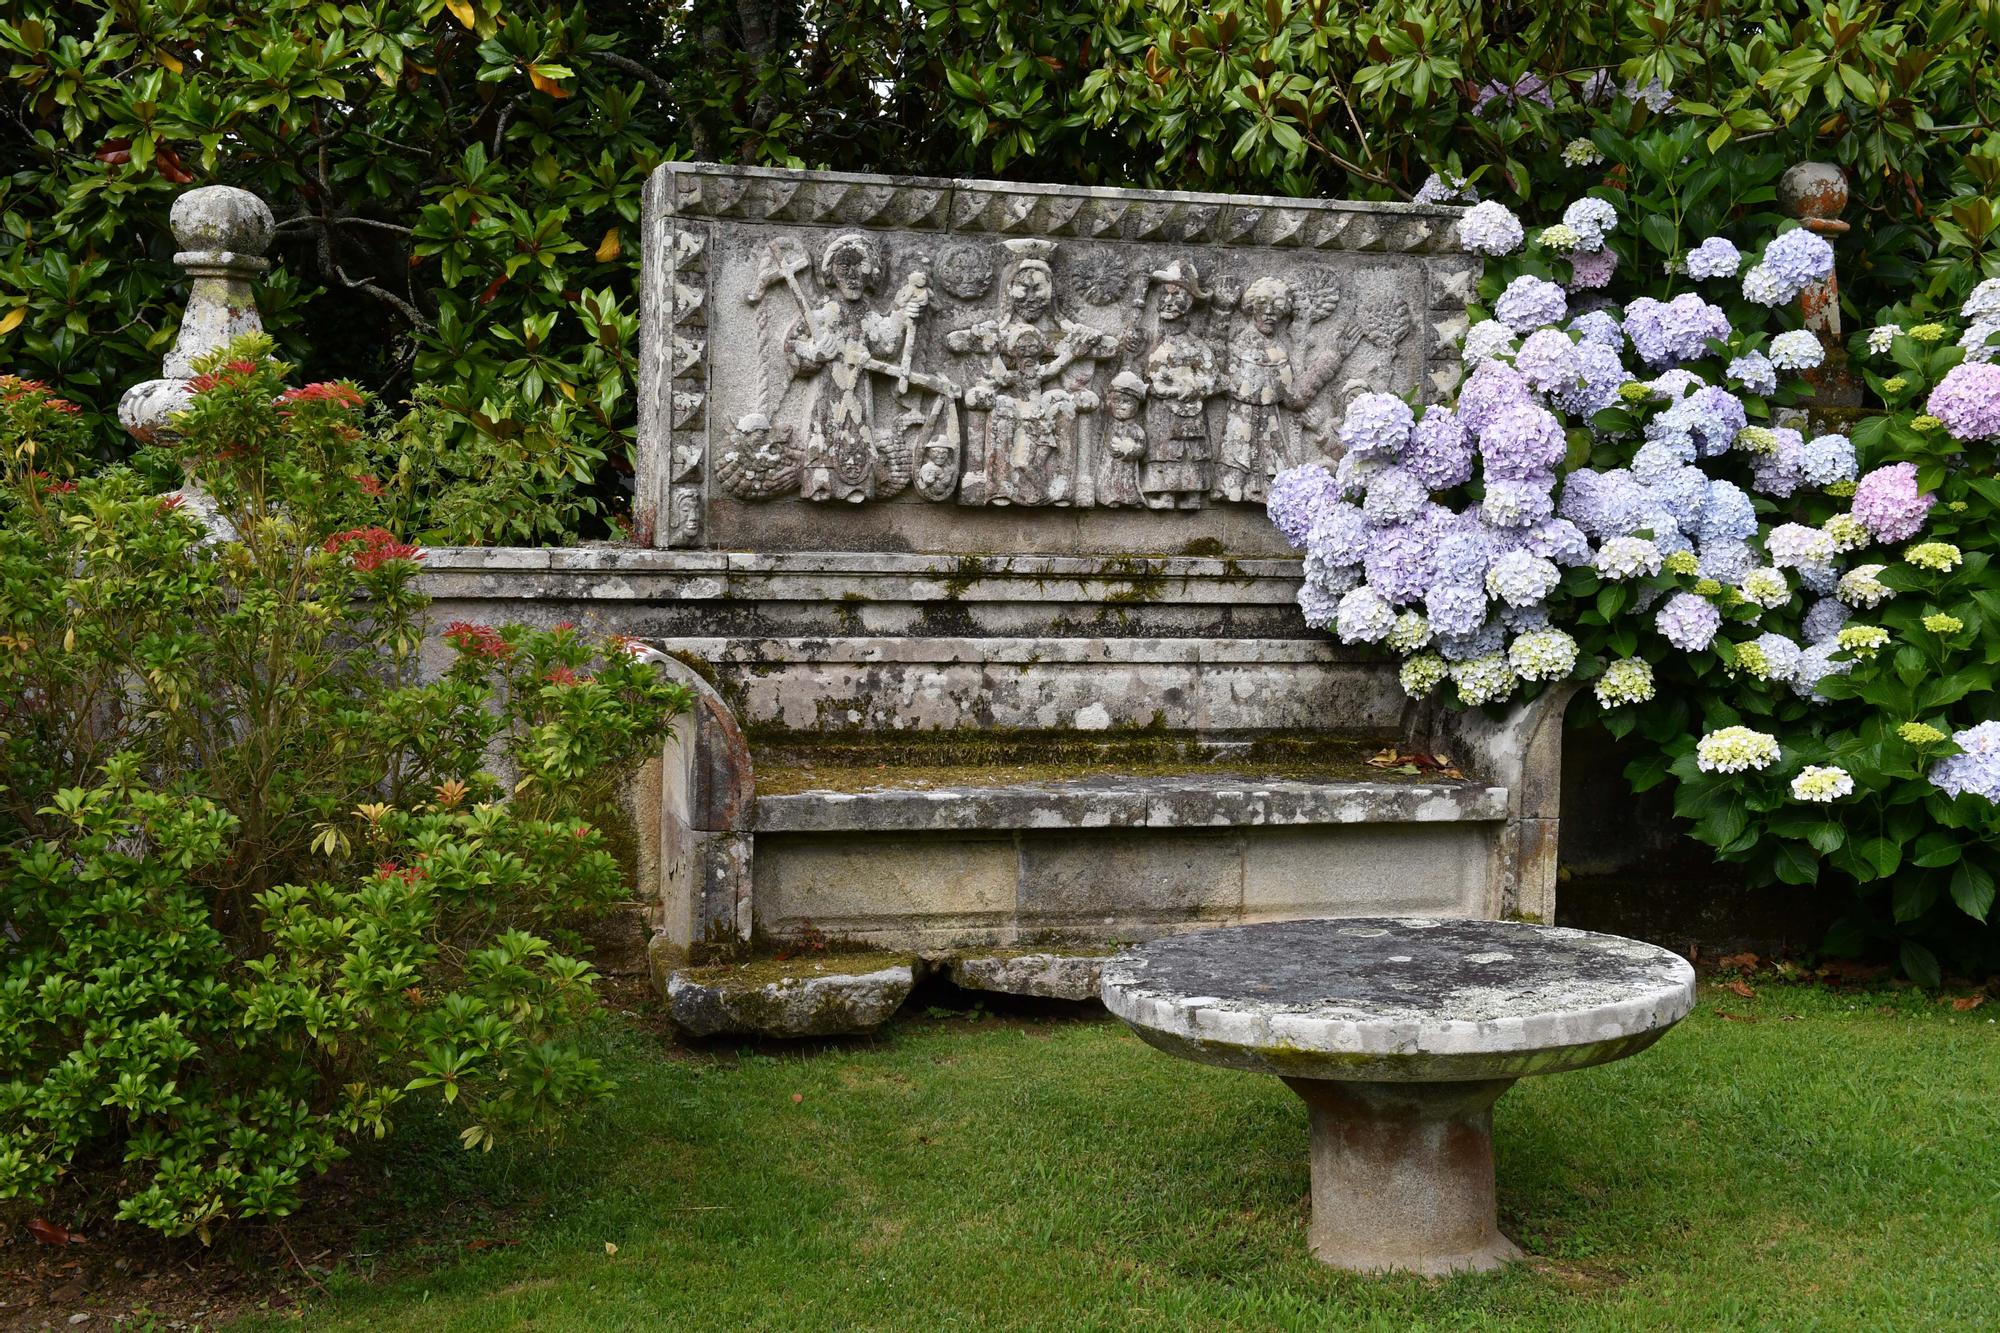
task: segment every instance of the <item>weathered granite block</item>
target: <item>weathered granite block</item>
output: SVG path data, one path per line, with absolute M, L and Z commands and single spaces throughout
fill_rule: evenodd
M 1285 555 L 1258 508 L 1276 471 L 1337 452 L 1335 428 L 1347 400 L 1369 388 L 1421 393 L 1457 365 L 1454 344 L 1479 266 L 1451 244 L 1456 210 L 1436 207 L 865 176 L 669 162 L 650 177 L 645 198 L 638 529 L 656 546 L 791 550 Z

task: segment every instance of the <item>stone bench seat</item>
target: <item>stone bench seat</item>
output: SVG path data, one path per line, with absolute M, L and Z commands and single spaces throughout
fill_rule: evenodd
M 879 784 L 854 791 L 845 784 L 756 797 L 752 827 L 755 833 L 936 833 L 978 830 L 1180 829 L 1502 820 L 1507 814 L 1507 789 L 1474 782 L 1418 783 L 1323 781 L 1301 778 L 1261 778 L 1249 773 L 1221 771 L 1173 776 L 1124 776 L 1113 774 L 1050 781 L 897 787 L 894 774 L 864 774 Z

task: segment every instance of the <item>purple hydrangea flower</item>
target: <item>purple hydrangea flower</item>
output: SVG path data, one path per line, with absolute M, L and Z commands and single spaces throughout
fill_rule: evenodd
M 1790 497 L 1804 480 L 1804 440 L 1797 430 L 1782 427 L 1773 429 L 1778 443 L 1770 453 L 1757 456 L 1753 465 L 1752 488 L 1762 494 L 1781 499 Z
M 1619 261 L 1616 251 L 1607 248 L 1601 248 L 1596 250 L 1582 251 L 1571 257 L 1571 276 L 1567 286 L 1572 291 L 1599 290 L 1607 286 L 1617 269 Z
M 1679 437 L 1663 437 L 1648 440 L 1636 451 L 1629 467 L 1635 479 L 1645 486 L 1652 487 L 1694 461 L 1697 455 L 1691 440 Z
M 1438 651 L 1447 661 L 1460 662 L 1490 655 L 1499 651 L 1504 643 L 1504 628 L 1498 620 L 1488 619 L 1466 632 L 1439 636 Z
M 1560 421 L 1545 408 L 1525 403 L 1504 409 L 1493 417 L 1482 430 L 1479 445 L 1487 478 L 1519 480 L 1552 471 L 1564 457 L 1566 441 Z
M 1403 606 L 1421 599 L 1429 585 L 1432 550 L 1432 541 L 1424 523 L 1418 522 L 1376 528 L 1363 565 L 1366 584 L 1392 605 Z
M 1414 423 L 1414 415 L 1408 404 L 1394 394 L 1370 391 L 1357 395 L 1348 406 L 1339 429 L 1340 441 L 1351 455 L 1395 456 L 1409 439 Z
M 1879 541 L 1888 542 L 1904 540 L 1919 531 L 1936 497 L 1920 492 L 1914 463 L 1903 462 L 1877 468 L 1858 481 L 1851 512 Z
M 1428 500 L 1428 488 L 1413 474 L 1401 467 L 1390 467 L 1372 476 L 1367 484 L 1363 510 L 1369 521 L 1380 526 L 1406 523 L 1417 517 Z
M 1655 627 L 1673 647 L 1684 652 L 1697 652 L 1706 649 L 1713 640 L 1722 623 L 1721 613 L 1709 601 L 1693 593 L 1679 592 L 1670 597 L 1655 616 Z
M 1587 536 L 1578 526 L 1566 519 L 1550 519 L 1527 530 L 1522 548 L 1533 554 L 1553 561 L 1560 566 L 1575 567 L 1592 563 L 1594 556 Z
M 1361 582 L 1362 572 L 1358 565 L 1334 565 L 1309 550 L 1303 562 L 1305 582 L 1317 588 L 1321 595 L 1334 601 Z
M 1801 585 L 1809 592 L 1823 596 L 1833 593 L 1837 588 L 1840 575 L 1837 566 L 1831 563 L 1811 563 L 1799 567 L 1797 571 Z
M 1331 471 L 1321 463 L 1311 463 L 1283 471 L 1272 480 L 1267 501 L 1267 515 L 1293 549 L 1303 549 L 1313 525 L 1327 508 L 1338 500 L 1338 492 Z
M 1736 246 L 1724 237 L 1709 237 L 1686 256 L 1685 266 L 1687 273 L 1698 280 L 1733 277 L 1741 264 L 1741 255 Z
M 1493 544 L 1487 530 L 1476 524 L 1456 532 L 1441 536 L 1432 552 L 1430 566 L 1430 581 L 1433 586 L 1481 587 L 1494 556 Z
M 1754 643 L 1763 654 L 1766 665 L 1766 678 L 1774 681 L 1788 683 L 1796 680 L 1802 654 L 1800 646 L 1788 637 L 1774 632 L 1767 632 L 1758 636 Z
M 1566 385 L 1557 388 L 1551 396 L 1556 405 L 1573 416 L 1585 420 L 1618 403 L 1620 387 L 1633 378 L 1614 349 L 1601 343 L 1585 343 L 1575 348 L 1576 376 Z
M 1566 477 L 1560 514 L 1592 536 L 1602 539 L 1629 534 L 1637 528 L 1646 504 L 1646 491 L 1628 470 L 1618 469 L 1600 473 L 1589 469 L 1579 469 Z
M 1483 431 L 1488 421 L 1504 409 L 1532 402 L 1532 393 L 1525 380 L 1512 367 L 1499 362 L 1487 362 L 1476 367 L 1460 387 L 1456 411 L 1465 428 L 1476 434 Z
M 1532 101 L 1553 109 L 1554 99 L 1547 80 L 1535 73 L 1529 72 L 1511 84 L 1495 81 L 1484 84 L 1476 94 L 1473 113 L 1483 115 L 1509 109 L 1518 101 Z
M 1551 392 L 1575 380 L 1579 372 L 1579 346 L 1564 331 L 1554 328 L 1543 328 L 1529 335 L 1522 343 L 1514 358 L 1514 366 L 1532 388 L 1545 392 Z
M 1531 274 L 1525 274 L 1514 278 L 1495 303 L 1493 310 L 1494 317 L 1518 333 L 1524 333 L 1550 325 L 1559 324 L 1567 317 L 1567 297 L 1560 286 Z
M 1555 510 L 1552 492 L 1554 481 L 1552 474 L 1519 479 L 1489 480 L 1480 513 L 1486 522 L 1496 527 L 1515 528 L 1531 527 L 1550 518 Z
M 1856 480 L 1858 466 L 1855 449 L 1849 437 L 1838 434 L 1828 434 L 1814 438 L 1804 446 L 1800 456 L 1801 470 L 1804 480 L 1815 486 L 1824 487 L 1842 481 Z
M 1676 466 L 1646 486 L 1647 500 L 1673 517 L 1677 527 L 1687 531 L 1699 531 L 1700 519 L 1709 494 L 1708 478 L 1700 469 L 1690 466 Z
M 1731 331 L 1726 313 L 1692 293 L 1685 293 L 1664 304 L 1650 297 L 1637 298 L 1627 306 L 1623 329 L 1637 351 L 1649 365 L 1662 366 L 1678 361 L 1693 360 L 1705 354 L 1710 339 L 1725 340 Z
M 1442 491 L 1465 483 L 1472 476 L 1474 453 L 1463 424 L 1456 413 L 1441 406 L 1431 406 L 1417 423 L 1401 464 L 1433 491 Z
M 1331 628 L 1336 620 L 1339 594 L 1323 588 L 1317 581 L 1307 580 L 1301 587 L 1296 599 L 1304 620 L 1309 628 L 1323 630 Z
M 1968 442 L 2000 437 L 2000 366 L 1984 363 L 1964 363 L 1948 371 L 1929 394 L 1925 412 L 1941 421 L 1954 438 Z
M 1436 205 L 1458 203 L 1476 204 L 1480 200 L 1475 187 L 1464 178 L 1445 173 L 1431 172 L 1412 197 L 1414 203 Z
M 1835 256 L 1831 244 L 1814 232 L 1802 227 L 1777 235 L 1766 248 L 1760 264 L 1787 290 L 1786 301 L 1797 295 L 1808 286 L 1831 276 L 1834 270 Z

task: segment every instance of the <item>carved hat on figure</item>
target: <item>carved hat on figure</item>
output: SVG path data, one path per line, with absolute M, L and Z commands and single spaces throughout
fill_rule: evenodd
M 1202 289 L 1198 270 L 1192 262 L 1177 258 L 1161 269 L 1152 271 L 1147 275 L 1154 283 L 1181 288 L 1197 301 L 1210 299 L 1211 293 Z

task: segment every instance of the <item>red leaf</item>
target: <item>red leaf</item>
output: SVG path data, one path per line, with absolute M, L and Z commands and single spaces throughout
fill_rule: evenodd
M 67 1228 L 38 1217 L 26 1223 L 27 1231 L 41 1244 L 55 1246 L 83 1243 L 83 1237 Z
M 1950 1004 L 1954 1011 L 1965 1012 L 1975 1009 L 1983 1004 L 1987 998 L 1982 992 L 1953 999 Z
M 171 148 L 161 145 L 156 148 L 154 162 L 155 168 L 166 179 L 177 184 L 189 184 L 194 180 L 193 176 L 185 170 L 176 153 Z
M 121 165 L 130 161 L 130 151 L 131 141 L 128 136 L 106 140 L 95 155 L 102 162 L 113 165 Z
M 478 299 L 480 304 L 488 304 L 494 299 L 508 278 L 503 274 L 495 279 L 484 291 Z

